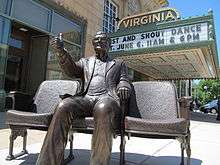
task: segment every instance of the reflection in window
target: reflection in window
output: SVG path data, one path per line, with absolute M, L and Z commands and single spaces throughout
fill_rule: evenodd
M 76 21 L 70 20 L 68 19 L 59 14 L 55 13 L 54 13 L 53 17 L 52 28 L 52 32 L 53 34 L 57 34 L 61 32 L 63 33 L 72 32 L 70 31 L 75 31 L 81 33 L 82 31 L 80 30 L 82 30 L 80 25 L 75 22 Z
M 10 37 L 8 43 L 10 46 L 21 49 L 22 47 L 22 41 L 17 39 L 13 38 Z
M 70 54 L 74 61 L 76 61 L 80 59 L 81 51 L 80 47 L 76 46 L 77 45 L 73 45 L 70 43 L 66 42 L 65 41 L 64 46 L 67 50 L 69 54 Z
M 48 70 L 48 75 L 46 76 L 48 76 L 50 80 L 62 79 L 62 77 L 63 77 L 61 72 L 52 70 Z
M 58 13 L 54 12 L 52 26 L 52 32 L 54 36 L 58 35 L 58 33 L 63 33 L 64 45 L 68 52 L 71 56 L 74 61 L 78 61 L 82 55 L 82 44 L 83 28 L 81 23 L 79 24 L 75 21 L 64 17 Z M 54 52 L 51 47 L 49 47 L 48 54 L 47 73 L 47 79 L 51 80 L 54 79 L 70 79 L 63 74 L 56 58 Z
M 64 39 L 65 39 L 71 42 L 75 43 L 79 45 L 81 44 L 81 33 L 76 31 L 70 31 L 72 32 L 64 33 L 63 35 Z
M 58 62 L 53 51 L 51 47 L 49 45 L 48 54 L 47 70 L 47 79 L 49 80 L 58 79 L 62 79 L 63 76 L 62 75 L 61 69 L 59 65 L 58 66 Z

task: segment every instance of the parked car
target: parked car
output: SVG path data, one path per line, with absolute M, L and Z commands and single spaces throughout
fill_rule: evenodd
M 217 100 L 213 100 L 204 105 L 200 107 L 200 111 L 204 112 L 205 113 L 211 113 L 216 114 L 218 109 L 218 100 L 216 99 Z

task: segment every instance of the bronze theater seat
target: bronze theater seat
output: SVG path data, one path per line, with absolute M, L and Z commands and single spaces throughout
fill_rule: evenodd
M 186 163 L 189 164 L 190 158 L 190 136 L 189 123 L 190 125 L 189 116 L 189 99 L 185 97 L 178 100 L 177 98 L 176 91 L 174 84 L 167 82 L 150 81 L 148 82 L 136 82 L 132 83 L 133 89 L 129 103 L 129 104 L 123 106 L 122 111 L 124 115 L 121 121 L 121 130 L 116 130 L 116 134 L 121 134 L 120 157 L 120 164 L 124 164 L 125 140 L 124 136 L 127 135 L 128 137 L 133 136 L 147 138 L 170 138 L 179 140 L 181 145 L 181 164 L 184 165 L 184 149 L 186 149 L 188 158 Z M 13 108 L 7 112 L 7 117 L 6 122 L 11 129 L 10 144 L 8 161 L 26 153 L 26 145 L 27 129 L 34 129 L 47 130 L 55 108 L 60 99 L 60 95 L 69 94 L 73 95 L 80 91 L 80 83 L 76 81 L 58 80 L 51 81 L 44 81 L 40 86 L 33 99 L 26 95 L 16 92 L 12 92 L 10 97 L 13 99 Z M 73 132 L 92 133 L 93 127 L 93 117 L 85 117 L 87 118 L 74 120 L 69 134 L 70 146 L 70 152 L 66 162 L 70 161 L 73 157 L 72 147 L 73 149 Z M 23 151 L 17 155 L 13 155 L 13 143 L 17 136 L 23 136 Z M 123 112 L 126 108 L 127 111 Z
M 188 156 L 187 163 L 188 165 L 190 162 L 190 157 L 191 153 L 190 146 L 190 133 L 189 126 L 190 122 L 189 117 L 189 104 L 190 98 L 184 97 L 178 100 L 177 97 L 175 85 L 173 83 L 167 82 L 150 81 L 144 82 L 133 82 L 133 91 L 130 99 L 129 110 L 127 116 L 125 116 L 125 133 L 128 137 L 132 136 L 148 138 L 163 138 L 176 139 L 180 141 L 181 147 L 181 165 L 185 164 L 184 163 L 184 152 L 185 148 Z M 123 154 L 124 156 L 124 149 L 122 149 Z M 125 144 L 125 142 L 122 143 Z
M 6 124 L 8 124 L 11 130 L 10 140 L 9 153 L 8 157 L 5 159 L 10 160 L 27 153 L 26 147 L 27 133 L 27 129 L 47 130 L 49 125 L 52 118 L 53 112 L 60 100 L 60 95 L 69 94 L 74 95 L 78 92 L 80 85 L 78 81 L 60 80 L 53 80 L 51 81 L 44 81 L 39 87 L 34 97 L 34 98 L 23 93 L 17 92 L 12 92 L 8 95 L 12 100 L 12 110 L 7 110 L 6 120 Z M 14 141 L 18 136 L 23 136 L 23 149 L 21 153 L 14 155 L 13 152 L 13 145 Z

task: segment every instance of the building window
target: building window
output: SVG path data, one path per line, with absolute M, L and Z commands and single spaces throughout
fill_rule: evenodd
M 109 33 L 114 32 L 116 29 L 116 24 L 117 12 L 118 10 L 116 4 L 114 3 L 110 0 L 105 0 L 104 5 L 104 12 L 103 27 L 103 31 Z

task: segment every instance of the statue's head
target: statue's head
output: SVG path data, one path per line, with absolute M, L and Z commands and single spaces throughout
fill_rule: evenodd
M 96 54 L 103 55 L 107 54 L 108 51 L 111 45 L 111 40 L 109 36 L 107 35 L 108 34 L 102 31 L 98 31 L 100 32 L 97 32 L 92 41 Z

